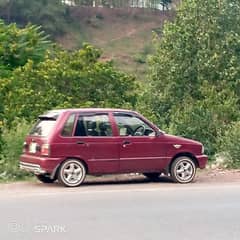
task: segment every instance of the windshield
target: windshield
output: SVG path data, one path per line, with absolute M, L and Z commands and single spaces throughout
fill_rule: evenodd
M 45 137 L 49 135 L 53 128 L 54 128 L 56 121 L 55 119 L 40 119 L 35 125 L 30 132 L 30 135 L 39 136 Z

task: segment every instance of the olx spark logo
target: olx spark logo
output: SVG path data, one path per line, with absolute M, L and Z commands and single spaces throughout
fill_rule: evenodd
M 8 229 L 10 232 L 19 233 L 35 232 L 36 233 L 66 233 L 67 231 L 66 226 L 64 225 L 43 224 L 31 225 L 22 223 L 12 222 L 8 224 Z
M 42 225 L 38 225 L 34 226 L 34 232 L 39 233 L 64 233 L 68 232 L 66 230 L 66 226 L 62 225 L 50 225 L 40 224 Z

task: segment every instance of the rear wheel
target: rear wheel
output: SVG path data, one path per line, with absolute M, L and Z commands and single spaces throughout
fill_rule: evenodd
M 58 173 L 58 181 L 63 185 L 69 187 L 76 187 L 80 185 L 84 180 L 86 175 L 86 169 L 83 163 L 75 159 L 68 159 L 61 165 L 59 170 Z
M 160 175 L 162 174 L 158 172 L 154 172 L 152 173 L 143 173 L 143 175 L 149 179 L 149 180 L 154 181 L 158 180 Z
M 37 179 L 42 182 L 45 183 L 52 183 L 57 179 L 52 179 L 48 176 L 44 175 L 36 175 Z
M 171 169 L 170 168 L 171 177 L 175 182 L 180 183 L 188 183 L 192 182 L 195 176 L 196 172 L 196 165 L 194 161 L 190 158 L 186 156 L 182 156 L 177 158 L 172 162 Z

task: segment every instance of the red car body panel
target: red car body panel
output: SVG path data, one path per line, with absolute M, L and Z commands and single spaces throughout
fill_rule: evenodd
M 202 144 L 196 141 L 166 134 L 162 132 L 154 125 L 138 113 L 126 110 L 116 109 L 93 109 L 68 109 L 59 111 L 59 115 L 56 121 L 55 126 L 47 137 L 32 136 L 30 135 L 26 137 L 25 145 L 26 145 L 25 151 L 20 158 L 20 163 L 31 166 L 31 164 L 36 165 L 40 168 L 42 172 L 49 174 L 55 174 L 57 169 L 62 162 L 67 159 L 72 158 L 78 159 L 84 162 L 87 168 L 88 174 L 94 174 L 142 172 L 152 172 L 167 171 L 172 160 L 177 156 L 181 154 L 185 155 L 188 154 L 194 158 L 198 167 L 203 168 L 206 166 L 208 158 L 202 151 Z M 109 115 L 110 124 L 112 131 L 112 136 L 104 136 L 100 137 L 88 136 L 73 136 L 67 137 L 61 136 L 62 129 L 69 116 L 74 113 L 76 114 L 97 113 L 103 113 Z M 155 131 L 156 136 L 120 136 L 117 124 L 112 113 L 122 113 L 133 114 L 143 121 Z M 39 148 L 44 144 L 49 144 L 51 149 L 49 156 L 42 156 L 40 150 L 30 154 L 29 147 L 32 142 L 36 143 Z M 32 171 L 37 174 L 40 173 Z

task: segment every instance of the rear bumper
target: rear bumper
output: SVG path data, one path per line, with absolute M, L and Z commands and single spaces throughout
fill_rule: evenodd
M 198 159 L 199 167 L 200 169 L 204 169 L 205 168 L 208 161 L 208 156 L 206 155 L 198 155 L 197 157 L 196 155 L 197 161 Z
M 23 162 L 21 160 L 20 165 L 20 169 L 23 170 L 27 170 L 25 171 L 31 172 L 37 175 L 44 174 L 47 172 L 41 168 L 40 165 L 36 164 L 34 164 Z
M 55 171 L 56 167 L 64 160 L 61 158 L 56 158 L 40 157 L 31 155 L 23 154 L 22 154 L 20 158 L 20 169 L 27 170 L 25 171 L 31 172 L 38 175 L 41 174 L 50 174 Z

